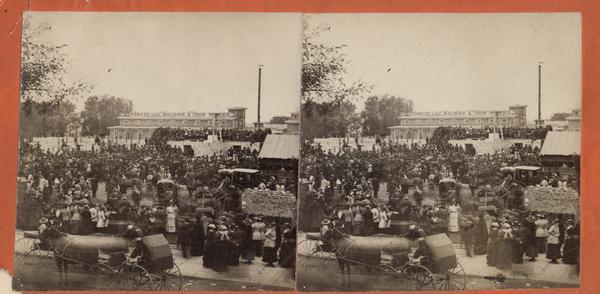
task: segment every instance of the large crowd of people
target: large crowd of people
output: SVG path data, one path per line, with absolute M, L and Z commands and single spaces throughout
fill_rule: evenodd
M 228 265 L 236 265 L 241 256 L 247 263 L 252 262 L 255 256 L 261 257 L 269 267 L 278 261 L 283 267 L 292 267 L 295 254 L 295 228 L 283 218 L 265 217 L 248 214 L 241 212 L 241 189 L 251 187 L 295 192 L 295 181 L 259 174 L 242 187 L 225 175 L 220 175 L 218 170 L 241 167 L 258 169 L 258 151 L 248 148 L 231 148 L 225 152 L 217 152 L 211 156 L 189 157 L 181 149 L 169 146 L 158 148 L 152 145 L 138 146 L 96 144 L 90 151 L 64 148 L 56 152 L 41 149 L 39 145 L 24 140 L 20 145 L 19 176 L 20 182 L 19 201 L 37 205 L 41 209 L 40 228 L 56 227 L 60 232 L 79 235 L 98 233 L 120 234 L 124 225 L 133 223 L 145 234 L 163 233 L 167 235 L 174 236 L 185 257 L 202 255 L 206 267 L 221 271 Z M 191 205 L 201 197 L 209 200 L 202 205 L 213 209 L 196 213 Z M 180 190 L 187 190 L 188 198 L 187 203 L 181 203 L 178 195 Z M 181 213 L 182 206 L 187 206 L 188 213 Z M 173 183 L 165 188 L 161 183 Z
M 547 252 L 547 258 L 553 262 L 562 257 L 565 263 L 572 263 L 578 255 L 578 234 L 573 214 L 550 214 L 550 222 L 540 225 L 538 220 L 545 218 L 543 213 L 526 211 L 524 200 L 524 190 L 528 185 L 578 190 L 579 183 L 576 176 L 538 171 L 533 175 L 514 178 L 512 173 L 502 172 L 502 168 L 520 165 L 541 166 L 539 148 L 528 145 L 515 145 L 507 149 L 488 154 L 470 155 L 461 146 L 443 145 L 430 142 L 422 145 L 388 144 L 381 142 L 368 151 L 357 148 L 343 148 L 340 152 L 324 151 L 319 144 L 305 142 L 302 147 L 301 181 L 307 186 L 306 199 L 322 204 L 326 218 L 323 225 L 329 227 L 331 223 L 338 225 L 346 234 L 359 235 L 372 235 L 378 233 L 400 234 L 404 230 L 393 221 L 406 221 L 418 223 L 428 234 L 459 232 L 469 256 L 477 254 L 488 254 L 489 265 L 504 269 L 510 266 L 511 260 L 520 261 L 526 253 L 534 260 L 540 253 Z M 477 207 L 493 204 L 499 213 L 479 213 Z M 379 198 L 382 182 L 386 187 L 388 198 L 385 202 Z M 555 231 L 554 222 L 561 227 L 559 242 L 549 233 Z M 468 221 L 464 221 L 458 217 L 463 214 L 476 216 Z M 490 203 L 483 203 L 479 201 L 491 195 Z M 447 192 L 446 183 L 450 183 L 454 193 Z M 539 249 L 534 252 L 532 240 Z M 426 194 L 434 199 L 425 200 Z M 544 252 L 541 248 L 552 248 Z M 467 195 L 469 200 L 461 199 Z

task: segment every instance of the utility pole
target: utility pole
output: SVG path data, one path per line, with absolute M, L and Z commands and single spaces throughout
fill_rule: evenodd
M 539 62 L 538 67 L 538 117 L 536 121 L 536 126 L 537 126 L 541 127 L 544 124 L 542 119 L 541 118 L 541 70 L 543 62 Z
M 257 127 L 261 127 L 262 126 L 260 116 L 261 97 L 261 79 L 262 69 L 263 65 L 259 65 L 258 68 L 258 102 L 257 121 Z
M 541 62 L 538 66 L 538 120 L 541 121 Z

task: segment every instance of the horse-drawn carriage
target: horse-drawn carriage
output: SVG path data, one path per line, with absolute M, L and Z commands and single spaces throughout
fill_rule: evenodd
M 144 290 L 181 290 L 183 281 L 179 267 L 175 263 L 168 243 L 163 235 L 150 235 L 142 238 L 143 248 L 141 258 L 129 258 L 129 252 L 133 245 L 127 238 L 98 234 L 86 236 L 64 234 L 50 238 L 41 238 L 37 231 L 24 231 L 24 237 L 15 241 L 15 269 L 21 269 L 30 268 L 36 270 L 58 271 L 68 276 L 68 272 L 91 274 L 95 287 L 103 289 Z
M 402 284 L 402 288 L 421 290 L 465 290 L 467 283 L 466 275 L 462 266 L 458 261 L 452 244 L 446 234 L 437 234 L 424 237 L 422 241 L 418 241 L 405 237 L 386 235 L 362 236 L 346 236 L 337 229 L 331 229 L 332 234 L 327 238 L 321 237 L 320 233 L 306 233 L 305 239 L 298 244 L 298 254 L 303 261 L 298 263 L 300 273 L 315 270 L 322 270 L 337 261 L 342 272 L 345 283 L 351 266 L 369 273 L 386 275 L 391 279 Z

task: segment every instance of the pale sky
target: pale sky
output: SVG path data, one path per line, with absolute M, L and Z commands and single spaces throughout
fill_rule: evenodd
M 549 118 L 554 112 L 569 112 L 574 108 L 581 108 L 581 16 L 576 13 L 536 14 L 432 14 L 312 14 L 307 17 L 311 25 L 322 24 L 331 26 L 331 31 L 323 35 L 321 40 L 335 44 L 346 44 L 345 52 L 350 62 L 346 79 L 351 81 L 360 79 L 375 86 L 371 94 L 390 94 L 410 98 L 415 102 L 415 111 L 469 110 L 507 110 L 510 104 L 527 104 L 527 121 L 537 119 L 538 75 L 538 63 L 542 60 L 542 118 Z M 359 98 L 356 103 L 359 110 L 363 110 L 364 100 Z
M 266 121 L 276 114 L 286 116 L 299 110 L 301 57 L 302 19 L 301 14 L 203 13 L 82 13 L 64 12 L 58 13 L 30 12 L 32 26 L 44 22 L 52 25 L 52 31 L 42 36 L 43 40 L 56 44 L 67 44 L 65 51 L 69 62 L 67 69 L 69 79 L 85 81 L 94 87 L 89 95 L 114 95 L 132 100 L 136 112 L 174 111 L 225 112 L 227 107 L 239 106 L 247 107 L 246 122 L 256 121 L 258 65 L 264 65 L 262 75 L 261 121 Z M 86 97 L 76 102 L 79 111 L 82 107 Z

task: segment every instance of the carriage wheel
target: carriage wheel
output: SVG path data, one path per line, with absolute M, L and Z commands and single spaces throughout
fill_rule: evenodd
M 397 280 L 401 278 L 401 271 L 397 269 L 390 265 L 384 264 L 380 266 L 380 271 L 387 275 L 390 280 Z
M 143 290 L 153 290 L 154 286 L 152 278 L 148 272 L 142 267 L 134 264 L 126 264 L 119 270 L 119 274 L 117 280 L 120 289 Z
M 151 274 L 154 290 L 158 290 L 162 291 L 167 290 L 181 290 L 183 282 L 183 278 L 182 278 L 180 270 L 177 265 L 173 262 L 173 267 L 159 271 L 159 272 Z
M 451 269 L 446 270 L 436 274 L 436 278 L 438 285 L 438 290 L 462 290 L 466 289 L 467 283 L 467 279 L 466 274 L 461 264 L 457 262 L 457 266 Z
M 100 263 L 94 266 L 94 273 L 95 285 L 101 289 L 111 289 L 114 285 L 117 274 L 113 268 L 106 264 Z
M 304 240 L 297 244 L 297 254 L 299 258 L 297 262 L 299 261 L 298 265 L 302 268 L 311 267 L 314 260 L 312 254 L 317 251 L 317 242 L 319 241 L 314 240 L 310 240 L 306 239 L 308 240 Z M 303 270 L 299 271 L 302 272 Z
M 37 239 L 27 238 L 23 238 L 18 240 L 15 244 L 15 255 L 14 260 L 15 268 L 35 267 L 39 269 L 42 267 L 51 267 L 54 265 L 54 261 L 53 257 L 52 250 L 42 250 L 39 242 Z
M 422 265 L 409 263 L 403 267 L 400 274 L 400 278 L 403 283 L 413 289 L 417 290 L 421 290 L 432 289 L 430 290 L 438 289 L 435 277 L 431 271 Z
M 320 241 L 316 240 L 304 240 L 298 244 L 297 248 L 297 263 L 302 269 L 298 271 L 300 273 L 309 271 L 313 269 L 313 268 L 326 267 L 330 264 L 336 262 L 336 257 L 335 252 L 326 249 L 321 246 Z

